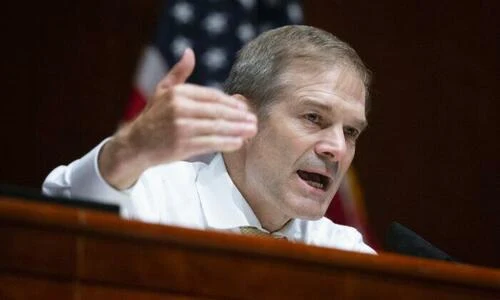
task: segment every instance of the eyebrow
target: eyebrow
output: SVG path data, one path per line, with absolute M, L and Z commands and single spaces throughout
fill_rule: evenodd
M 331 105 L 315 100 L 308 98 L 304 98 L 299 100 L 299 105 L 312 106 L 316 107 L 321 110 L 328 111 L 334 111 L 333 107 Z M 366 119 L 364 119 L 354 118 L 353 122 L 355 123 L 356 127 L 357 127 L 362 131 L 368 127 L 368 123 Z

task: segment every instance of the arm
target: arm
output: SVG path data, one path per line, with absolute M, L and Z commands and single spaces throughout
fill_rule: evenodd
M 185 159 L 195 155 L 212 152 L 223 151 L 232 151 L 241 147 L 245 138 L 253 136 L 256 132 L 256 116 L 249 112 L 246 104 L 217 90 L 184 83 L 194 69 L 195 60 L 193 52 L 188 48 L 181 59 L 158 85 L 155 94 L 143 112 L 131 123 L 119 130 L 111 140 L 103 148 L 99 157 L 99 168 L 105 180 L 111 185 L 120 190 L 132 186 L 142 173 L 150 167 L 160 164 Z
M 256 134 L 256 116 L 248 110 L 246 104 L 217 90 L 185 83 L 194 68 L 195 61 L 193 51 L 188 49 L 181 59 L 158 85 L 154 96 L 140 115 L 133 121 L 120 129 L 114 136 L 93 152 L 96 163 L 94 172 L 87 172 L 89 176 L 100 177 L 93 180 L 87 180 L 82 173 L 79 162 L 85 160 L 89 166 L 94 163 L 89 159 L 75 161 L 67 167 L 58 168 L 49 175 L 43 187 L 45 193 L 53 194 L 54 186 L 59 186 L 59 191 L 73 189 L 80 184 L 76 179 L 94 184 L 100 179 L 118 192 L 131 187 L 146 169 L 161 164 L 185 159 L 198 154 L 222 151 L 234 151 L 242 146 L 244 140 Z

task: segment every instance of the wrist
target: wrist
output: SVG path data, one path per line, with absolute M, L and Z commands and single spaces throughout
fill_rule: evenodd
M 121 129 L 107 142 L 102 147 L 98 155 L 98 164 L 99 170 L 104 180 L 110 185 L 119 190 L 127 189 L 133 185 L 144 171 L 149 167 L 147 161 L 142 158 L 140 149 L 131 142 L 129 136 L 129 132 L 130 128 L 126 127 Z

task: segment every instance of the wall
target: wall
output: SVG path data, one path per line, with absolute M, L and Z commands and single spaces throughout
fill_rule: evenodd
M 73 160 L 115 130 L 128 98 L 138 55 L 153 30 L 160 1 L 140 1 L 126 0 L 100 1 L 93 0 L 76 2 L 56 1 L 26 3 L 22 1 L 9 1 L 2 9 L 1 25 L 3 30 L 2 62 L 3 81 L 2 128 L 0 137 L 2 142 L 2 167 L 0 171 L 0 183 L 6 183 L 36 187 L 40 186 L 44 178 L 53 167 Z
M 372 95 L 372 110 L 369 116 L 369 128 L 360 141 L 354 163 L 362 184 L 370 217 L 379 238 L 383 237 L 390 222 L 396 220 L 409 227 L 453 256 L 464 261 L 500 267 L 500 222 L 498 218 L 500 211 L 498 182 L 499 158 L 498 124 L 499 100 L 498 73 L 499 1 L 320 1 L 305 1 L 305 16 L 308 23 L 326 29 L 352 44 L 375 74 Z

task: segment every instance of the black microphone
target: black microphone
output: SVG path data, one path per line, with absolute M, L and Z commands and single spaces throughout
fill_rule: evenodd
M 449 261 L 453 261 L 456 262 L 456 260 L 421 237 L 411 230 L 396 222 L 393 222 L 390 227 L 387 233 L 384 247 L 387 251 L 405 255 L 414 256 L 424 258 Z

